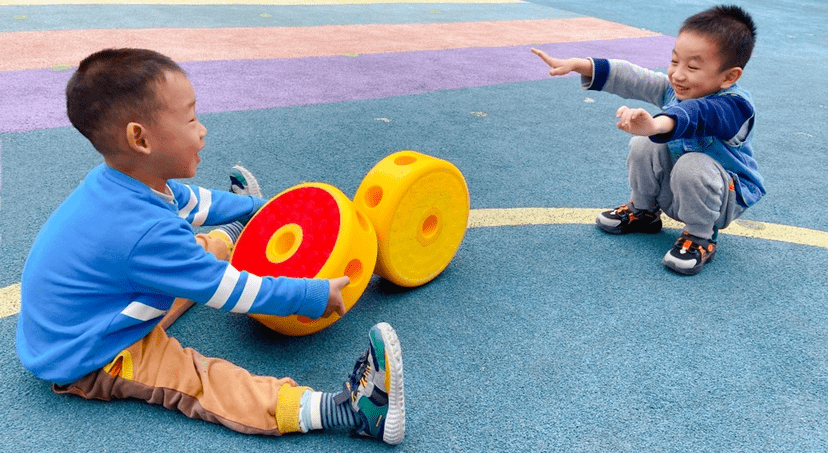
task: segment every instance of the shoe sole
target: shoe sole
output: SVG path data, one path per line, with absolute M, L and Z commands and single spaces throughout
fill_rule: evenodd
M 671 261 L 668 261 L 666 257 L 662 260 L 662 264 L 669 269 L 673 271 L 682 275 L 695 275 L 701 272 L 704 265 L 711 262 L 715 256 L 715 251 L 710 254 L 708 260 L 701 262 L 695 266 L 687 269 L 678 267 Z
M 402 442 L 405 432 L 405 403 L 404 390 L 403 367 L 401 345 L 394 329 L 387 323 L 382 322 L 375 326 L 381 332 L 386 354 L 386 370 L 390 375 L 390 387 L 388 391 L 388 406 L 382 439 L 385 443 L 396 445 Z
M 660 221 L 650 224 L 647 228 L 643 228 L 634 230 L 625 230 L 625 228 L 616 226 L 616 227 L 609 226 L 601 223 L 599 219 L 596 219 L 596 225 L 604 231 L 610 234 L 619 235 L 632 233 L 636 233 L 655 234 L 661 231 L 662 227 L 662 222 Z
M 244 180 L 246 184 L 249 195 L 252 195 L 257 197 L 262 198 L 262 192 L 257 180 L 250 171 L 239 165 L 237 165 L 231 168 L 236 171 L 241 175 Z

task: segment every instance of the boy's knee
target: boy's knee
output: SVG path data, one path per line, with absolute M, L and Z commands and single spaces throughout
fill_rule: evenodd
M 629 154 L 627 160 L 628 167 L 635 167 L 641 164 L 649 167 L 653 167 L 655 163 L 662 161 L 661 154 L 666 151 L 662 147 L 666 149 L 666 145 L 656 143 L 651 141 L 649 137 L 635 136 L 630 140 L 629 147 Z
M 714 159 L 702 153 L 687 153 L 680 157 L 674 165 L 671 176 L 671 182 L 676 188 L 683 187 L 698 186 L 712 192 L 721 193 L 726 189 L 726 182 L 723 178 L 720 166 Z
M 629 145 L 630 155 L 631 158 L 635 157 L 646 156 L 651 155 L 653 151 L 653 147 L 654 143 L 647 137 L 635 136 L 631 138 Z

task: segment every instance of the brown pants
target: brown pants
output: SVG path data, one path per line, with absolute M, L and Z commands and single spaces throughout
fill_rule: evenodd
M 247 371 L 225 360 L 214 358 L 206 358 L 190 348 L 183 348 L 177 340 L 168 336 L 165 330 L 194 303 L 178 298 L 170 311 L 148 335 L 120 353 L 111 363 L 102 369 L 89 374 L 72 384 L 52 387 L 56 393 L 72 393 L 88 399 L 105 400 L 134 398 L 180 411 L 189 417 L 220 424 L 242 433 L 275 435 L 298 430 L 299 397 L 306 388 L 298 387 L 292 379 L 252 375 Z

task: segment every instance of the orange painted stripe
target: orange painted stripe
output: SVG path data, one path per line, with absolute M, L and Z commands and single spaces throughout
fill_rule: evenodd
M 68 30 L 61 31 L 0 33 L 0 48 L 6 49 L 0 63 L 0 71 L 47 68 L 57 65 L 75 65 L 87 55 L 100 49 L 114 47 L 137 47 L 154 49 L 178 61 L 193 61 L 290 58 L 352 54 L 418 51 L 476 47 L 500 47 L 541 43 L 558 43 L 657 36 L 657 33 L 594 18 L 572 18 L 568 19 L 524 20 L 489 22 L 361 25 L 306 27 L 189 29 Z

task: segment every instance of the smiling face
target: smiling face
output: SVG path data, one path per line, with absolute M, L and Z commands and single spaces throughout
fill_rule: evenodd
M 700 98 L 717 92 L 722 89 L 729 88 L 741 74 L 741 68 L 722 68 L 723 61 L 716 43 L 705 36 L 694 32 L 687 31 L 679 34 L 673 50 L 671 62 L 667 72 L 671 84 L 679 100 L 684 100 Z M 734 79 L 732 72 L 738 69 L 738 73 Z
M 156 94 L 161 108 L 156 112 L 154 120 L 147 127 L 147 135 L 152 147 L 151 157 L 153 166 L 156 170 L 156 176 L 164 181 L 177 178 L 189 178 L 194 176 L 201 158 L 198 153 L 205 145 L 206 128 L 198 121 L 195 110 L 196 98 L 194 90 L 185 74 L 174 72 L 166 72 L 165 80 L 159 83 L 156 89 Z

